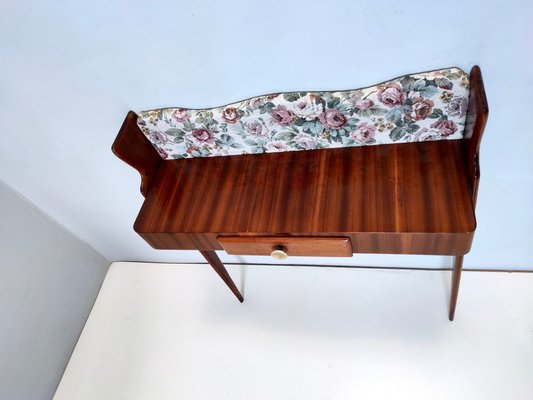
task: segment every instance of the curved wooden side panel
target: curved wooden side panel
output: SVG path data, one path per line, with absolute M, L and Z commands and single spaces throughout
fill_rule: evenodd
M 470 73 L 470 94 L 466 120 L 465 137 L 464 141 L 469 178 L 470 178 L 473 203 L 475 208 L 477 196 L 480 175 L 479 158 L 479 152 L 481 139 L 487 122 L 489 110 L 480 68 L 476 65 L 472 69 Z
M 141 176 L 141 184 L 140 191 L 145 197 L 158 169 L 162 159 L 149 141 L 141 131 L 137 125 L 137 120 L 138 116 L 131 110 L 127 115 L 125 120 L 112 146 L 113 153 L 119 158 L 137 170 Z

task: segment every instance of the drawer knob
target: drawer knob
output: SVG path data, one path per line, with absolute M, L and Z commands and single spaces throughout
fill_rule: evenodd
M 274 248 L 273 246 L 273 252 L 272 250 L 271 255 L 274 259 L 281 260 L 286 259 L 288 256 L 287 252 L 286 254 L 286 249 L 282 246 L 275 246 Z

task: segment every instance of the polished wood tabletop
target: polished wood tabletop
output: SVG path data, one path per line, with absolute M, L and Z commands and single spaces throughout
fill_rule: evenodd
M 358 233 L 395 234 L 433 234 L 442 238 L 461 237 L 465 239 L 475 230 L 476 225 L 461 141 L 453 140 L 298 152 L 173 160 L 163 162 L 134 225 L 136 231 L 155 247 L 220 249 L 216 237 L 224 235 L 354 236 Z M 466 252 L 469 243 L 461 247 L 446 241 L 449 247 L 440 249 L 440 253 Z M 426 251 L 439 254 L 437 244 Z M 355 251 L 366 250 L 353 240 Z M 161 236 L 162 231 L 172 236 Z

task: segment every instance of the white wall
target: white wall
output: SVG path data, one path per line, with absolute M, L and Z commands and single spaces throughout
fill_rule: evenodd
M 502 1 L 450 1 L 431 4 L 421 0 L 404 3 L 391 0 L 369 2 L 339 1 L 165 1 L 137 2 L 126 1 L 56 2 L 13 1 L 4 6 L 0 18 L 0 88 L 0 123 L 4 133 L 0 151 L 0 176 L 47 212 L 111 260 L 200 261 L 200 256 L 192 252 L 164 252 L 152 250 L 131 228 L 142 201 L 137 173 L 112 155 L 110 147 L 127 111 L 175 105 L 198 107 L 214 106 L 255 95 L 277 91 L 351 88 L 371 84 L 406 73 L 456 65 L 468 71 L 474 63 L 482 66 L 491 112 L 481 151 L 482 176 L 478 207 L 478 229 L 471 254 L 465 260 L 466 267 L 533 268 L 533 136 L 527 120 L 533 106 L 533 4 L 530 0 Z M 355 264 L 441 266 L 450 264 L 448 258 L 375 256 L 348 260 Z M 316 264 L 327 260 L 313 259 Z
M 55 391 L 102 283 L 109 264 L 105 258 L 41 212 L 0 181 L 0 399 L 13 400 L 29 400 L 50 399 Z

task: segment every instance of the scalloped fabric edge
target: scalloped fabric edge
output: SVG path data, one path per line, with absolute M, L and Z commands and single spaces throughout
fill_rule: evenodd
M 459 139 L 463 138 L 469 91 L 468 75 L 458 67 L 402 76 L 367 88 L 341 91 L 299 92 L 281 93 L 259 96 L 224 106 L 206 109 L 168 108 L 139 112 L 137 124 L 163 159 L 224 156 L 374 145 Z

